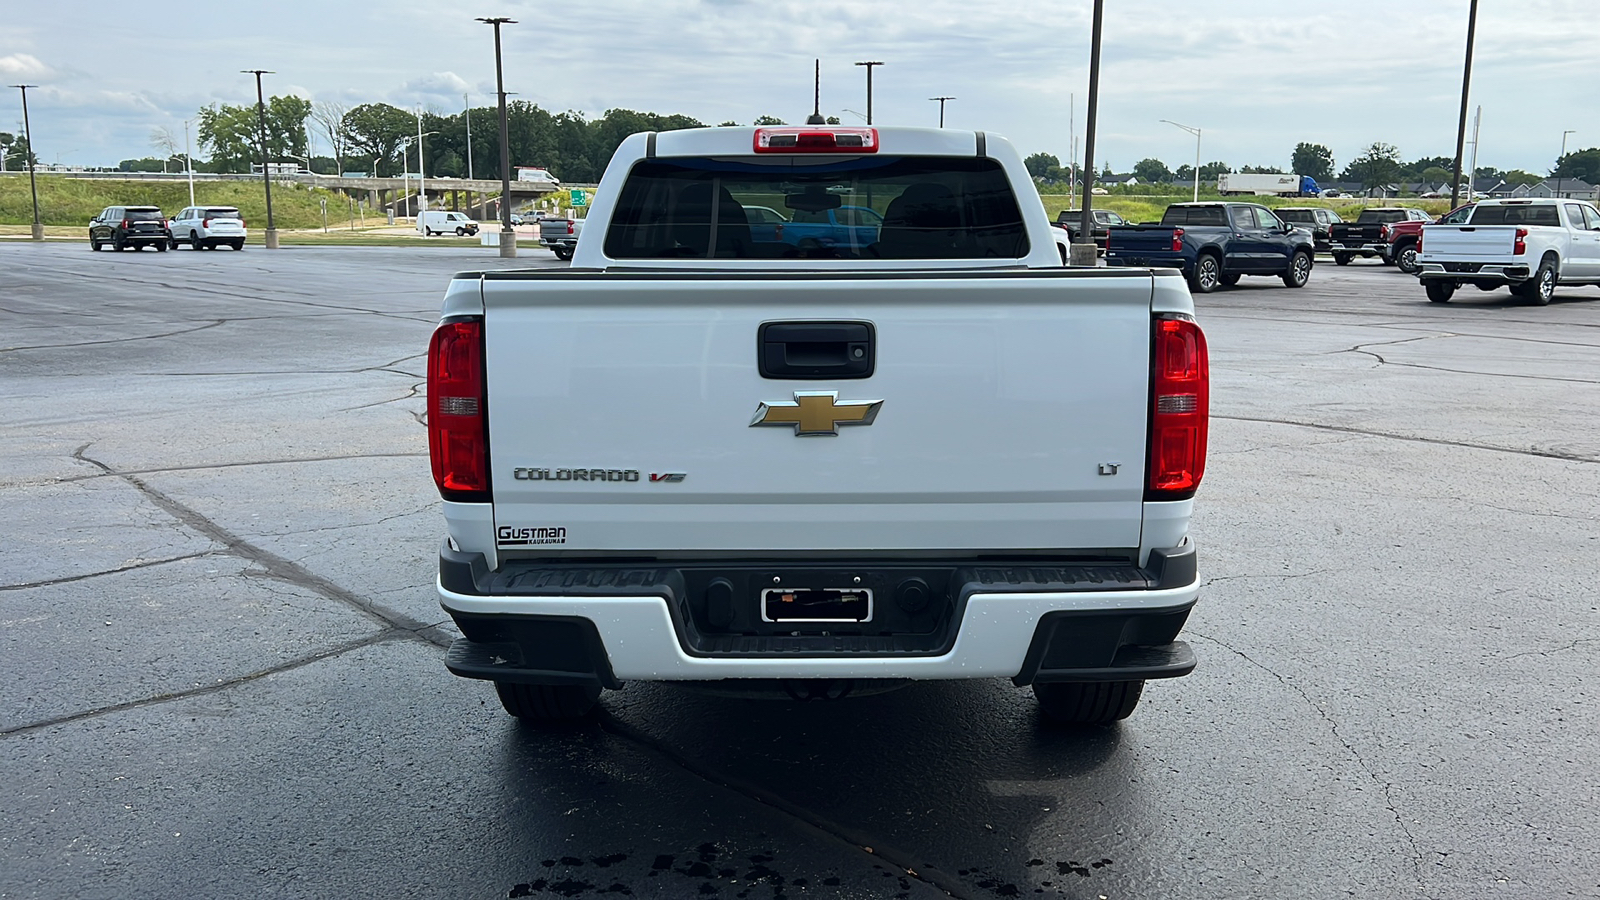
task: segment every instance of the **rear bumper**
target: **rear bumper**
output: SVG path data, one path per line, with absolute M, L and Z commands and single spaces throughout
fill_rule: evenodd
M 1174 255 L 1140 254 L 1136 252 L 1114 251 L 1106 251 L 1105 256 L 1106 266 L 1178 269 L 1186 275 L 1191 271 L 1192 259 Z
M 1524 282 L 1533 276 L 1530 267 L 1527 263 L 1514 264 L 1423 262 L 1418 277 L 1425 280 L 1446 280 L 1475 282 L 1497 282 L 1509 284 Z
M 513 579 L 527 593 L 485 592 L 480 588 L 506 582 L 501 573 L 487 573 L 480 556 L 443 550 L 438 588 L 442 605 L 463 632 L 446 659 L 449 670 L 462 677 L 540 684 L 577 684 L 616 688 L 628 680 L 815 679 L 950 679 L 1006 677 L 1020 685 L 1040 681 L 1132 680 L 1182 676 L 1193 670 L 1196 660 L 1186 644 L 1175 640 L 1199 594 L 1192 543 L 1168 555 L 1155 554 L 1147 570 L 1100 567 L 954 568 L 949 621 L 928 635 L 865 634 L 860 628 L 811 626 L 803 633 L 705 633 L 703 618 L 692 606 L 693 579 L 638 568 L 551 569 Z
M 1364 256 L 1374 256 L 1387 257 L 1390 252 L 1390 245 L 1385 243 L 1373 243 L 1351 244 L 1330 240 L 1329 247 L 1330 252 L 1339 253 L 1346 253 Z

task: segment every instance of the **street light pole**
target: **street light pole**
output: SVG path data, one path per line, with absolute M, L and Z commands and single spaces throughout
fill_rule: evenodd
M 184 123 L 185 131 L 185 149 L 186 169 L 189 191 L 190 206 L 195 206 L 194 184 L 190 138 L 190 124 L 192 120 L 186 119 Z
M 1194 201 L 1198 202 L 1198 190 L 1200 163 L 1200 145 L 1202 128 L 1187 126 L 1170 120 L 1162 119 L 1161 122 L 1173 125 L 1196 136 L 1196 149 L 1194 171 Z
M 1097 256 L 1092 231 L 1092 216 L 1094 172 L 1093 164 L 1097 118 L 1101 41 L 1103 13 L 1103 0 L 1095 0 L 1093 11 L 1091 44 L 1090 75 L 1086 122 L 1085 147 L 1084 190 L 1079 233 L 1071 248 L 1070 263 L 1077 266 L 1095 266 Z
M 417 125 L 417 139 L 419 170 L 419 189 L 420 211 L 424 219 L 428 208 L 425 190 L 425 178 L 424 149 L 421 114 L 419 106 L 415 114 Z M 423 227 L 425 235 L 427 226 L 424 221 Z
M 1464 149 L 1474 42 L 1478 0 L 1471 0 L 1470 4 L 1461 95 L 1457 144 L 1453 167 L 1452 190 L 1450 208 L 1454 209 L 1458 207 Z
M 1562 134 L 1562 140 L 1561 151 L 1557 161 L 1557 175 L 1556 198 L 1560 200 L 1563 177 L 1559 175 L 1562 160 L 1566 155 L 1565 151 L 1567 136 L 1575 132 L 1575 130 L 1565 130 Z
M 267 226 L 264 236 L 265 249 L 278 249 L 279 243 L 273 213 L 271 195 L 271 182 L 267 152 L 267 144 L 264 99 L 261 78 L 262 74 L 276 74 L 269 70 L 241 70 L 242 73 L 254 74 L 258 91 L 258 117 L 260 145 L 265 191 Z
M 516 24 L 516 21 L 505 17 L 480 17 L 475 20 L 494 26 L 495 52 L 500 134 L 500 159 L 502 179 L 502 195 L 500 205 L 501 230 L 499 244 L 499 255 L 503 258 L 514 258 L 516 254 L 516 237 L 511 225 L 510 192 L 510 168 L 506 93 L 504 89 L 501 41 L 501 24 Z
M 868 126 L 873 123 L 873 90 L 872 86 L 873 68 L 885 64 L 880 61 L 863 61 L 854 63 L 858 66 L 866 67 L 867 106 L 866 117 Z
M 940 103 L 939 124 L 940 129 L 945 127 L 945 105 L 946 101 L 953 100 L 958 98 L 951 96 L 940 96 L 929 99 Z
M 473 161 L 472 144 L 470 124 L 470 99 L 469 95 L 464 93 L 463 97 L 464 101 L 464 116 L 466 127 L 468 166 L 468 180 L 473 180 Z
M 11 86 L 20 89 L 24 119 L 24 135 L 27 145 L 25 156 L 30 179 L 30 187 L 32 195 L 33 217 L 31 232 L 31 240 L 42 241 L 44 237 L 42 223 L 40 218 L 36 184 L 35 167 L 36 150 L 31 138 L 31 128 L 26 97 L 27 88 L 37 88 L 37 85 L 16 84 Z

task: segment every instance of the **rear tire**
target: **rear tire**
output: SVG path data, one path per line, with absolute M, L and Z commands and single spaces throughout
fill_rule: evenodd
M 573 250 L 562 248 L 556 248 L 553 252 L 559 260 L 570 261 L 573 255 Z
M 97 239 L 91 236 L 90 240 L 91 250 L 94 252 L 100 252 L 103 246 L 101 242 Z
M 512 716 L 527 722 L 548 722 L 567 721 L 585 716 L 595 707 L 600 691 L 599 687 L 583 687 L 568 685 L 536 685 L 495 681 L 494 687 L 505 711 Z
M 170 242 L 160 242 L 160 243 L 153 244 L 158 252 L 165 252 L 169 249 L 168 244 Z
M 241 251 L 244 246 L 244 240 L 240 239 L 232 242 L 230 245 L 234 251 Z
M 1391 254 L 1380 254 L 1379 256 L 1385 266 L 1397 266 L 1397 261 L 1395 255 Z
M 189 243 L 191 250 L 196 251 L 203 249 L 202 241 L 199 239 L 197 233 L 192 231 L 189 237 Z
M 1408 242 L 1397 248 L 1394 257 L 1397 268 L 1403 273 L 1410 275 L 1416 275 L 1420 270 L 1420 265 L 1417 261 L 1418 255 L 1415 242 Z
M 1126 718 L 1133 712 L 1141 697 L 1144 680 L 1118 682 L 1064 682 L 1034 683 L 1033 690 L 1043 712 L 1051 721 L 1066 725 L 1109 725 Z
M 1291 258 L 1289 265 L 1282 276 L 1283 283 L 1290 288 L 1302 288 L 1308 283 L 1313 265 L 1311 255 L 1305 251 L 1296 251 Z
M 1450 282 L 1433 280 L 1424 282 L 1426 295 L 1431 302 L 1438 303 L 1447 303 L 1453 295 L 1457 286 Z
M 1220 287 L 1223 274 L 1220 260 L 1214 253 L 1203 253 L 1197 257 L 1193 271 L 1189 280 L 1192 289 L 1195 293 L 1206 294 L 1212 293 Z
M 1519 295 L 1533 305 L 1547 306 L 1551 301 L 1558 278 L 1556 263 L 1553 257 L 1547 255 L 1541 262 L 1532 280 L 1518 286 L 1524 288 L 1524 292 Z
M 1352 254 L 1336 252 L 1332 254 L 1335 264 L 1339 266 L 1346 266 L 1350 264 L 1352 258 Z
M 1220 276 L 1220 283 L 1226 287 L 1232 287 L 1238 284 L 1242 276 L 1237 273 L 1229 273 Z

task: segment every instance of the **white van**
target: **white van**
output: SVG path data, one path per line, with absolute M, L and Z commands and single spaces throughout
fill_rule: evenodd
M 479 224 L 463 213 L 457 212 L 428 210 L 420 213 L 416 225 L 416 230 L 426 236 L 438 235 L 452 232 L 459 236 L 468 236 L 478 234 Z

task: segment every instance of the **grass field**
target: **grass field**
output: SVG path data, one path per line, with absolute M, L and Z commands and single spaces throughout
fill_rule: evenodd
M 41 175 L 37 177 L 41 221 L 48 226 L 84 226 L 107 206 L 116 205 L 156 205 L 170 215 L 189 205 L 188 183 L 96 180 Z M 348 225 L 349 201 L 341 194 L 290 183 L 273 184 L 273 207 L 275 224 L 281 229 L 321 227 L 322 223 L 321 200 L 327 199 L 329 226 Z M 196 182 L 195 197 L 197 204 L 238 207 L 253 232 L 266 226 L 264 187 L 258 182 Z M 32 203 L 28 177 L 12 174 L 0 178 L 0 225 L 27 225 L 32 222 Z M 368 223 L 377 223 L 370 209 L 366 218 Z

